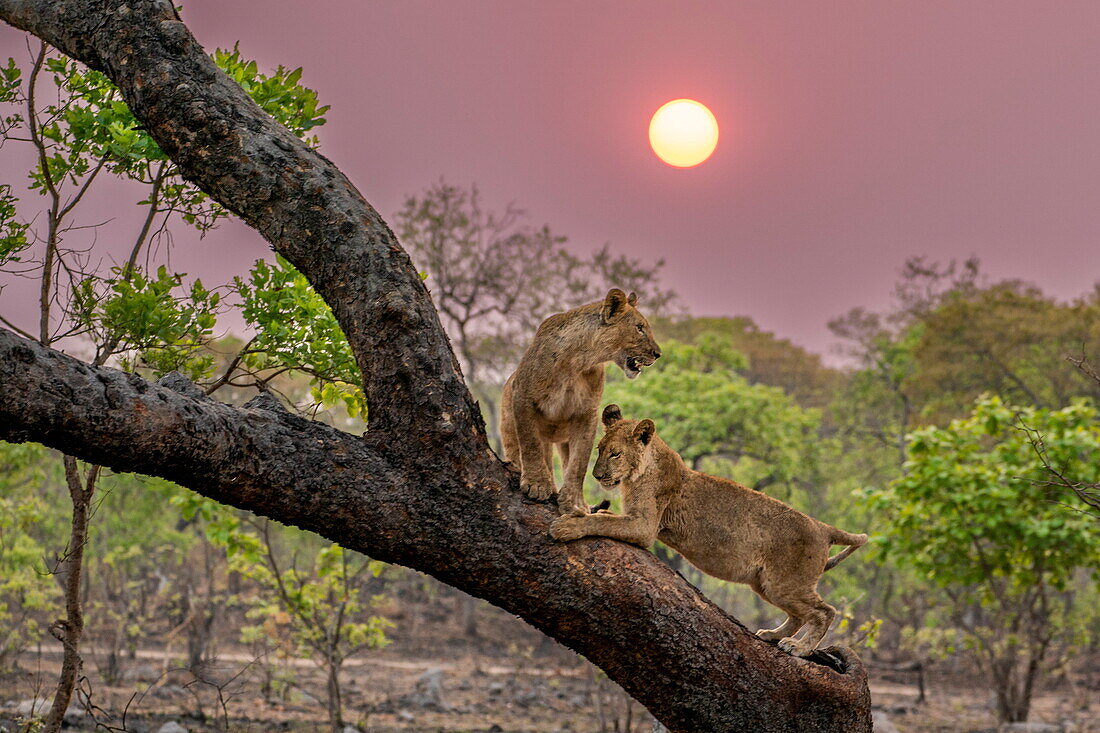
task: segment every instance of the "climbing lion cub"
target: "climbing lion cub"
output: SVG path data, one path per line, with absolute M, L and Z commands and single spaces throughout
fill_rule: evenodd
M 648 547 L 656 538 L 678 551 L 701 571 L 725 580 L 747 584 L 766 601 L 788 613 L 789 618 L 777 629 L 757 631 L 757 635 L 767 641 L 779 640 L 779 648 L 802 658 L 814 651 L 830 627 L 837 611 L 818 595 L 816 587 L 822 573 L 830 569 L 867 541 L 866 534 L 851 534 L 818 521 L 773 498 L 731 481 L 688 469 L 679 455 L 656 436 L 653 420 L 624 420 L 618 405 L 608 405 L 602 415 L 605 428 L 593 474 L 604 488 L 621 487 L 624 514 L 607 513 L 563 515 L 552 524 L 551 533 L 556 540 L 569 541 L 592 535 L 609 537 Z M 829 558 L 830 545 L 847 545 L 839 554 Z M 792 637 L 805 625 L 806 631 L 799 640 Z
M 552 466 L 553 445 L 559 447 L 565 481 L 557 501 L 563 514 L 584 506 L 583 483 L 595 438 L 598 408 L 604 385 L 604 364 L 613 360 L 631 380 L 662 354 L 646 318 L 635 308 L 638 296 L 611 288 L 605 299 L 548 317 L 540 326 L 514 374 L 508 379 L 503 390 L 500 428 L 506 460 L 521 468 L 521 487 L 531 498 L 546 499 L 555 493 Z

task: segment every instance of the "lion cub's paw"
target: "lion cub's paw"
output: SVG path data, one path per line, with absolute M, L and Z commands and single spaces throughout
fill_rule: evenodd
M 552 522 L 550 529 L 550 533 L 553 538 L 558 541 L 565 542 L 579 539 L 585 535 L 583 527 L 582 517 L 572 514 L 559 517 Z
M 769 642 L 776 641 L 782 637 L 773 630 L 765 629 L 761 629 L 756 632 L 756 636 L 762 640 Z
M 780 649 L 796 657 L 807 657 L 814 651 L 810 646 L 791 637 L 786 637 L 779 641 L 778 646 Z
M 533 499 L 540 500 L 547 500 L 557 492 L 552 481 L 544 479 L 531 478 L 523 474 L 520 481 L 520 488 L 526 495 Z

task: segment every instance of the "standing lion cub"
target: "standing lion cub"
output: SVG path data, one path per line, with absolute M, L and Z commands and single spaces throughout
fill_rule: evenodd
M 564 513 L 584 506 L 583 483 L 595 438 L 598 408 L 604 385 L 604 363 L 614 361 L 631 380 L 662 354 L 647 320 L 636 308 L 637 296 L 612 288 L 604 299 L 545 319 L 515 371 L 503 388 L 500 429 L 506 459 L 521 468 L 521 487 L 531 498 L 546 499 L 555 493 L 551 455 L 555 444 L 561 456 L 564 484 L 558 498 L 559 509 Z
M 592 475 L 606 488 L 622 487 L 623 515 L 608 513 L 562 515 L 552 523 L 551 536 L 562 542 L 589 536 L 605 536 L 648 547 L 656 538 L 673 548 L 702 571 L 725 580 L 747 584 L 766 601 L 786 612 L 789 618 L 777 629 L 757 631 L 757 635 L 796 656 L 811 655 L 831 626 L 837 610 L 823 600 L 816 589 L 820 576 L 868 541 L 866 534 L 850 534 L 807 516 L 780 501 L 736 483 L 688 469 L 679 455 L 656 436 L 653 420 L 624 420 L 617 405 L 610 405 L 602 412 L 605 429 Z M 848 546 L 830 558 L 830 545 Z M 799 640 L 793 637 L 804 625 L 807 629 Z

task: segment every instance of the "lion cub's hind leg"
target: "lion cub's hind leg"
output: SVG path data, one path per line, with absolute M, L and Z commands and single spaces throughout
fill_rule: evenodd
M 765 641 L 775 641 L 795 635 L 805 623 L 792 613 L 788 611 L 788 617 L 780 626 L 774 629 L 761 629 L 756 632 L 757 636 Z M 767 594 L 761 584 L 757 581 L 750 581 L 750 587 L 765 601 L 774 606 L 779 607 Z M 780 609 L 786 611 L 786 607 Z
M 789 635 L 779 640 L 779 648 L 795 656 L 802 657 L 809 656 L 816 648 L 830 628 L 837 613 L 835 608 L 828 604 L 815 592 L 811 592 L 801 599 L 784 602 L 790 608 L 784 607 L 789 613 L 795 614 L 805 622 L 805 630 L 799 639 Z
M 777 641 L 787 637 L 791 637 L 799 631 L 803 626 L 803 622 L 789 614 L 787 618 L 778 628 L 770 630 L 762 629 L 757 631 L 756 635 L 764 641 Z
M 836 609 L 825 602 L 816 590 L 818 576 L 800 572 L 793 577 L 777 576 L 774 569 L 770 573 L 765 568 L 760 579 L 749 584 L 764 600 L 787 613 L 788 619 L 776 629 L 757 631 L 758 637 L 766 641 L 778 641 L 779 648 L 795 656 L 803 657 L 808 656 L 815 650 L 831 626 L 836 614 Z M 804 629 L 798 639 L 796 635 L 800 629 Z

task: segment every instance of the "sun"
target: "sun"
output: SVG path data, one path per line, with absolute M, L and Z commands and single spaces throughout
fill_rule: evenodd
M 697 101 L 689 99 L 676 99 L 664 104 L 654 113 L 649 126 L 649 140 L 654 153 L 668 165 L 679 168 L 689 168 L 699 165 L 711 156 L 718 143 L 719 129 L 716 118 L 706 106 Z

